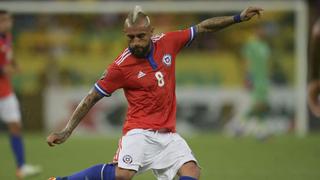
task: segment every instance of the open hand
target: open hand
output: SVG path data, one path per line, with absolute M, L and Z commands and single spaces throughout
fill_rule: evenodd
M 241 12 L 240 17 L 241 17 L 241 21 L 247 21 L 249 20 L 256 15 L 260 16 L 259 17 L 261 16 L 261 11 L 262 13 L 263 9 L 258 7 L 249 7 L 247 8 Z

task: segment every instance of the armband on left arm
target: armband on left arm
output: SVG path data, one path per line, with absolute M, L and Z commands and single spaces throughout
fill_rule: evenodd
M 238 23 L 242 22 L 240 14 L 236 14 L 238 15 L 234 15 L 233 18 L 234 22 L 237 23 Z

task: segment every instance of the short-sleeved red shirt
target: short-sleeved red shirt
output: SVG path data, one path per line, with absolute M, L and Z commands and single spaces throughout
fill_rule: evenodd
M 128 104 L 128 109 L 123 129 L 124 134 L 129 130 L 138 128 L 145 129 L 157 130 L 165 128 L 172 132 L 176 132 L 176 106 L 175 83 L 175 60 L 176 56 L 181 49 L 191 43 L 195 36 L 195 27 L 190 28 L 185 30 L 170 32 L 152 37 L 152 49 L 147 58 L 138 58 L 132 55 L 128 48 L 123 51 L 107 69 L 103 77 L 95 83 L 95 89 L 104 96 L 109 96 L 117 89 L 123 88 Z
M 12 41 L 11 34 L 9 33 L 7 34 L 0 34 L 0 71 L 2 71 L 4 67 L 8 64 L 9 64 L 12 59 L 12 46 L 11 48 Z M 6 97 L 12 93 L 12 88 L 10 80 L 10 77 L 0 72 L 0 98 Z

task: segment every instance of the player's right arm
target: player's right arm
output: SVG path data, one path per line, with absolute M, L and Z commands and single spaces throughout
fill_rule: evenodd
M 55 132 L 51 134 L 47 137 L 47 142 L 49 146 L 53 146 L 56 144 L 60 144 L 66 141 L 73 131 L 78 125 L 84 117 L 89 111 L 101 98 L 110 96 L 116 90 L 124 87 L 126 81 L 123 74 L 118 65 L 112 64 L 104 73 L 102 77 L 96 82 L 93 89 L 89 92 L 87 96 L 83 98 L 71 116 L 66 126 L 63 130 L 59 132 Z M 115 62 L 120 58 L 120 60 L 122 56 L 118 57 Z M 123 56 L 126 51 L 122 54 Z
M 88 94 L 88 95 L 84 97 L 75 110 L 72 115 L 66 126 L 62 131 L 58 132 L 51 133 L 47 138 L 47 142 L 49 146 L 53 146 L 56 144 L 60 144 L 66 141 L 73 131 L 76 128 L 83 118 L 89 111 L 103 96 L 93 88 Z

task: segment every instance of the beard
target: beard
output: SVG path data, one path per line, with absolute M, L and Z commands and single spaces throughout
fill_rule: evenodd
M 140 46 L 130 47 L 130 52 L 136 57 L 141 58 L 145 58 L 147 56 L 149 48 L 149 45 L 148 45 L 144 47 Z

